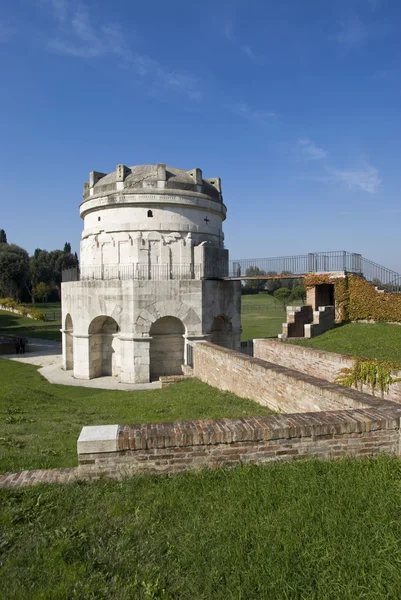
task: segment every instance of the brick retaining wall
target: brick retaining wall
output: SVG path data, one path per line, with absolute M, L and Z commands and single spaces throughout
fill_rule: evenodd
M 329 382 L 295 370 L 243 354 L 205 342 L 201 342 L 194 345 L 193 353 L 194 365 L 194 376 L 211 385 L 221 390 L 230 391 L 241 397 L 251 399 L 274 410 L 284 413 L 336 410 L 351 408 L 376 407 L 383 405 L 383 401 L 374 398 L 370 395 Z
M 254 357 L 285 367 L 287 367 L 312 376 L 323 379 L 330 382 L 334 382 L 341 369 L 352 367 L 356 360 L 349 356 L 296 345 L 268 339 L 254 339 Z M 391 387 L 389 393 L 384 395 L 385 399 L 401 403 L 401 383 L 394 383 Z M 368 386 L 364 387 L 367 394 L 370 391 Z M 397 376 L 401 376 L 400 372 Z
M 296 460 L 314 457 L 321 459 L 374 456 L 384 452 L 399 455 L 399 440 L 401 407 L 394 405 L 380 409 L 371 409 L 228 419 L 152 424 L 96 427 L 85 427 L 82 431 L 78 444 L 79 465 L 76 476 L 80 478 L 94 478 L 105 477 L 119 480 L 127 476 L 143 473 L 168 474 L 190 469 L 211 468 L 253 463 L 261 464 L 273 461 Z M 114 433 L 110 436 L 110 429 L 114 427 Z

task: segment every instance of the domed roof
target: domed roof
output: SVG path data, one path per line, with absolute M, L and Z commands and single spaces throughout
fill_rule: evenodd
M 188 171 L 174 167 L 161 164 L 158 165 L 139 165 L 128 167 L 123 165 L 119 165 L 116 170 L 108 174 L 95 172 L 91 175 L 93 195 L 111 192 L 117 189 L 116 182 L 123 182 L 123 189 L 157 187 L 151 185 L 152 182 L 165 181 L 165 188 L 169 189 L 186 190 L 201 193 L 210 197 L 214 200 L 222 201 L 220 178 L 204 180 L 200 169 L 195 169 Z M 87 192 L 90 184 L 86 184 L 86 188 Z M 84 191 L 84 196 L 88 195 Z

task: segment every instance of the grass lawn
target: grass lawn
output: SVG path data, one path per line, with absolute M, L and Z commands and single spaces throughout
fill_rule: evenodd
M 282 330 L 282 325 L 286 320 L 286 312 L 283 305 L 270 295 L 264 292 L 253 295 L 242 295 L 242 311 L 241 320 L 243 329 L 241 339 L 243 341 L 260 337 L 276 337 Z
M 9 599 L 139 599 L 222 600 L 285 599 L 314 600 L 395 599 L 401 597 L 401 462 L 384 456 L 376 460 L 328 462 L 310 461 L 226 470 L 190 472 L 167 478 L 147 476 L 137 477 L 122 483 L 75 484 L 0 491 L 0 597 Z
M 77 462 L 76 444 L 81 428 L 85 425 L 115 424 L 171 421 L 271 414 L 270 410 L 252 401 L 240 398 L 229 392 L 222 392 L 197 380 L 188 380 L 157 390 L 127 392 L 65 386 L 49 384 L 37 371 L 37 367 L 0 359 L 0 472 L 69 466 L 75 466 Z
M 400 362 L 401 364 L 401 326 L 384 323 L 369 324 L 357 323 L 349 323 L 337 327 L 315 338 L 308 340 L 288 340 L 288 343 L 293 343 L 304 346 L 355 356 Z
M 27 317 L 23 317 L 7 311 L 0 311 L 0 333 L 39 338 L 50 340 L 61 340 L 60 326 L 61 327 L 60 321 L 42 322 L 44 321 L 36 321 Z

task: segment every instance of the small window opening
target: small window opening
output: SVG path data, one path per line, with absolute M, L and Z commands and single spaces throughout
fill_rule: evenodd
M 153 213 L 152 210 L 148 210 L 147 215 L 149 217 L 153 217 Z
M 98 217 L 98 221 L 101 221 L 101 217 L 99 215 Z

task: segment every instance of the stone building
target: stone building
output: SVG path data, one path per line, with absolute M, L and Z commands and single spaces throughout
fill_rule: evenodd
M 226 208 L 222 201 L 221 182 L 219 178 L 204 179 L 200 168 L 187 171 L 159 164 L 128 167 L 119 164 L 113 173 L 90 172 L 90 182 L 85 184 L 80 214 L 84 221 L 80 257 L 80 270 L 67 272 L 62 285 L 63 369 L 73 370 L 74 378 L 87 379 L 103 376 L 116 376 L 123 382 L 144 383 L 164 375 L 180 374 L 190 355 L 190 341 L 205 340 L 233 349 L 240 349 L 240 282 L 225 280 L 228 268 L 228 251 L 224 249 L 222 224 L 226 217 Z

